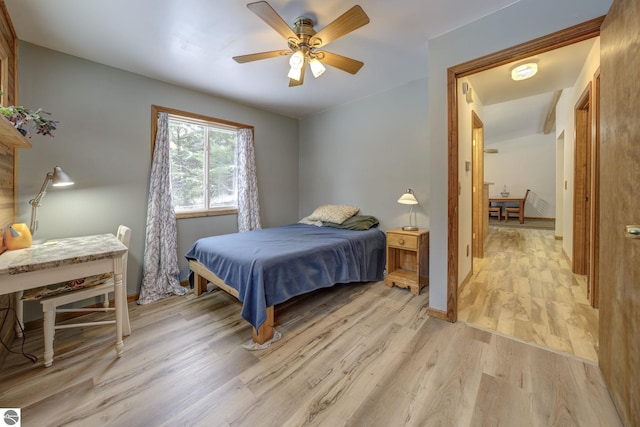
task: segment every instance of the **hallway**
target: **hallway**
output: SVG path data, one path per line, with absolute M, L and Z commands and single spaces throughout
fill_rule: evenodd
M 573 275 L 567 260 L 562 254 L 562 242 L 554 239 L 553 230 L 524 229 L 491 227 L 485 245 L 485 259 L 474 259 L 474 273 L 468 282 L 460 287 L 458 298 L 458 319 L 471 325 L 494 331 L 597 363 L 598 333 L 598 310 L 591 308 L 588 302 L 586 276 Z

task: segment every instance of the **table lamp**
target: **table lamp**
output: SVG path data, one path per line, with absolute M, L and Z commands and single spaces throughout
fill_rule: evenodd
M 56 186 L 68 186 L 74 184 L 73 180 L 58 166 L 55 166 L 53 172 L 47 173 L 41 189 L 34 199 L 30 200 L 32 208 L 30 226 L 31 235 L 34 236 L 37 228 L 37 209 L 40 205 L 40 202 L 45 195 L 49 184 Z
M 413 206 L 419 204 L 419 203 L 415 197 L 412 189 L 407 189 L 405 193 L 398 199 L 398 203 L 402 204 L 411 205 L 409 216 L 409 226 L 403 226 L 402 229 L 406 231 L 417 231 L 419 227 L 412 225 Z

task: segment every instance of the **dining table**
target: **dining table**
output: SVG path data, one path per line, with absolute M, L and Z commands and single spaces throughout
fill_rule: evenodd
M 506 203 L 518 203 L 519 209 L 519 220 L 520 224 L 524 224 L 524 208 L 525 198 L 501 197 L 495 197 L 491 196 L 489 199 L 489 203 L 491 204 L 495 203 L 498 204 L 504 208 Z M 505 214 L 504 212 L 506 222 L 506 211 Z

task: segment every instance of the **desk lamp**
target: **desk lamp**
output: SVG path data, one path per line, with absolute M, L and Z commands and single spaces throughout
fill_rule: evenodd
M 54 186 L 68 186 L 74 184 L 73 180 L 58 166 L 55 166 L 53 172 L 47 173 L 41 189 L 34 199 L 30 200 L 32 208 L 30 226 L 31 235 L 34 236 L 37 228 L 37 209 L 40 205 L 42 198 L 46 195 L 46 191 L 50 183 Z
M 402 204 L 411 205 L 409 216 L 409 226 L 403 226 L 402 229 L 408 231 L 417 231 L 419 227 L 412 225 L 412 220 L 413 206 L 419 204 L 419 203 L 415 197 L 412 189 L 407 189 L 405 193 L 398 199 L 398 203 Z

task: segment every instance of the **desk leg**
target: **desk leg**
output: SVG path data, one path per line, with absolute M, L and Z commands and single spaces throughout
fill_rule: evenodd
M 44 321 L 43 325 L 44 341 L 44 352 L 43 356 L 44 360 L 44 367 L 50 367 L 53 362 L 53 345 L 55 330 L 55 318 L 56 314 L 55 309 L 55 305 L 50 305 L 48 306 L 43 306 L 43 311 Z
M 114 293 L 115 303 L 116 325 L 116 342 L 115 346 L 117 357 L 121 357 L 123 350 L 123 330 L 122 326 L 123 318 L 123 309 L 126 302 L 123 297 L 124 293 L 123 288 L 123 265 L 122 258 L 118 257 L 117 259 L 114 259 Z
M 23 303 L 22 299 L 21 299 L 23 295 L 23 291 L 17 291 L 15 294 L 15 307 L 17 319 L 15 326 L 16 337 L 22 337 L 23 335 L 22 331 L 24 327 Z
M 520 224 L 523 224 L 524 222 L 524 202 L 522 201 L 520 201 L 520 207 L 519 218 Z

